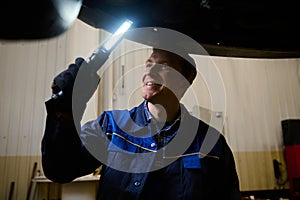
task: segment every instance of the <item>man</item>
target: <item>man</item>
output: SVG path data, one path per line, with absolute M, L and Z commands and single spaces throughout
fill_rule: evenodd
M 145 200 L 149 199 L 174 200 L 181 199 L 185 200 L 194 199 L 209 200 L 220 199 L 235 200 L 240 199 L 239 182 L 232 153 L 224 138 L 218 131 L 201 121 L 190 115 L 180 101 L 186 91 L 196 76 L 195 64 L 191 57 L 187 54 L 179 56 L 169 51 L 154 48 L 152 53 L 146 62 L 146 69 L 142 77 L 142 94 L 144 101 L 138 106 L 130 110 L 119 110 L 105 111 L 96 120 L 86 123 L 78 132 L 72 116 L 72 112 L 67 105 L 71 104 L 72 99 L 65 97 L 61 99 L 51 99 L 46 104 L 48 113 L 46 127 L 42 142 L 42 153 L 43 169 L 46 176 L 55 182 L 66 183 L 80 176 L 92 173 L 95 169 L 102 165 L 99 188 L 98 199 L 136 199 Z M 54 86 L 64 90 L 72 88 L 80 63 L 78 60 L 67 69 L 54 79 Z M 210 148 L 203 148 L 208 141 L 213 144 Z

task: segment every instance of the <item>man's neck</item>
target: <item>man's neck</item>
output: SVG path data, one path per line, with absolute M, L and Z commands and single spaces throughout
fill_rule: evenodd
M 172 103 L 170 102 L 163 105 L 161 104 L 154 104 L 150 102 L 147 103 L 147 104 L 149 111 L 154 119 L 155 119 L 160 122 L 170 122 L 174 120 L 178 117 L 178 115 L 180 108 L 180 103 L 178 102 L 174 102 Z

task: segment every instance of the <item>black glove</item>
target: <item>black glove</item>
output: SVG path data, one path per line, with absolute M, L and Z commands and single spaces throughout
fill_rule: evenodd
M 85 59 L 78 57 L 80 58 L 76 58 L 75 63 L 70 64 L 67 69 L 59 74 L 54 78 L 52 86 L 51 85 L 53 96 L 52 94 L 52 98 L 56 103 L 56 110 L 64 112 L 72 113 L 72 101 L 74 105 L 74 102 L 71 96 L 76 97 L 76 107 L 80 107 L 83 111 L 87 102 L 91 97 L 96 89 L 100 79 L 96 71 L 91 69 L 87 65 L 81 66 Z M 79 72 L 79 79 L 80 79 L 76 85 L 75 90 L 76 94 L 73 96 L 74 85 Z

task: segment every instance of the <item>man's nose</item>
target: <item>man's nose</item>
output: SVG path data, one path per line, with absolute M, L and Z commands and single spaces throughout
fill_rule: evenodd
M 162 71 L 162 64 L 156 63 L 151 63 L 151 65 L 150 63 L 148 67 L 147 67 L 149 71 L 149 73 L 157 73 L 161 71 Z

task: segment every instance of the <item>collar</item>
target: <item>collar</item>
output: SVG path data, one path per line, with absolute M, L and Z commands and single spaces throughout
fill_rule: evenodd
M 154 119 L 151 114 L 149 110 L 147 105 L 148 103 L 149 102 L 145 100 L 143 103 L 144 112 L 146 119 L 148 123 L 152 123 L 156 125 L 156 127 L 161 128 L 159 129 L 167 131 L 169 130 L 176 124 L 180 123 L 181 119 L 181 113 L 182 107 L 184 107 L 181 103 L 180 108 L 180 110 L 176 119 L 170 122 L 164 123 L 166 124 L 161 124 Z
M 147 105 L 148 103 L 148 101 L 144 100 L 143 105 L 144 109 L 144 113 L 146 117 L 147 122 L 150 123 L 151 119 L 153 118 L 152 115 L 151 115 Z

